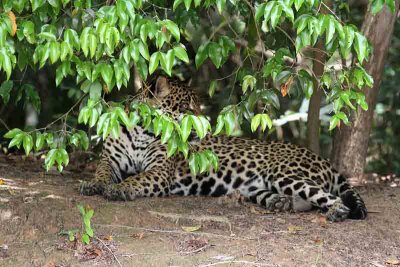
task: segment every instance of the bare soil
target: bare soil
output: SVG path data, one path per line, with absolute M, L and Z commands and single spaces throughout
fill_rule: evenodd
M 388 183 L 365 186 L 359 189 L 371 213 L 366 221 L 346 221 L 339 223 L 329 223 L 318 212 L 267 214 L 254 207 L 223 199 L 200 197 L 178 197 L 138 199 L 132 202 L 109 202 L 99 196 L 89 197 L 78 195 L 79 181 L 89 179 L 93 176 L 95 163 L 86 164 L 84 160 L 74 162 L 62 175 L 54 171 L 45 174 L 41 161 L 19 156 L 0 156 L 0 223 L 0 266 L 217 266 L 391 266 L 400 265 L 400 188 Z M 82 220 L 76 207 L 78 203 L 93 208 L 95 212 L 92 222 L 96 237 L 90 246 L 84 246 L 77 242 L 69 242 L 66 235 L 59 235 L 62 231 L 81 227 Z

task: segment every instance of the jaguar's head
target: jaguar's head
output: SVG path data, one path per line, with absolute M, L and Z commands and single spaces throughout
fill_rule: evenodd
M 189 86 L 177 80 L 171 80 L 165 77 L 161 76 L 157 78 L 154 87 L 154 91 L 151 98 L 148 99 L 148 101 L 152 106 L 156 107 L 165 112 L 171 115 L 174 119 L 179 120 L 187 113 L 192 113 L 198 116 L 201 112 L 200 107 L 200 103 L 196 94 Z

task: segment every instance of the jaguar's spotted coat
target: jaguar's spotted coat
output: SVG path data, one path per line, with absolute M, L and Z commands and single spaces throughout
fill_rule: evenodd
M 350 187 L 345 177 L 339 174 L 331 167 L 330 163 L 308 150 L 291 144 L 276 142 L 266 142 L 235 137 L 217 136 L 209 136 L 201 141 L 192 141 L 192 147 L 199 149 L 212 149 L 219 157 L 220 169 L 207 174 L 195 176 L 191 174 L 186 161 L 179 156 L 166 159 L 166 148 L 153 134 L 138 126 L 131 130 L 123 129 L 119 139 L 108 138 L 104 145 L 102 159 L 98 166 L 95 177 L 92 181 L 83 183 L 80 189 L 81 193 L 86 195 L 101 194 L 111 200 L 132 200 L 138 197 L 147 197 L 173 195 L 194 195 L 221 196 L 238 190 L 244 197 L 270 210 L 306 210 L 317 207 L 326 212 L 328 219 L 335 221 L 340 221 L 346 218 L 363 219 L 367 217 L 367 210 L 361 197 Z M 168 112 L 177 119 L 187 111 L 199 112 L 197 97 L 193 91 L 180 83 L 170 81 L 161 76 L 156 83 L 155 99 L 149 101 L 164 111 Z

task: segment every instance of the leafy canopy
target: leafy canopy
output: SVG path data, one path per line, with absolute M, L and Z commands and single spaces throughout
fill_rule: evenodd
M 122 0 L 111 1 L 81 0 L 3 0 L 0 5 L 0 68 L 5 74 L 6 79 L 0 86 L 0 96 L 6 105 L 13 90 L 18 92 L 17 102 L 31 103 L 40 112 L 41 100 L 35 87 L 27 83 L 20 86 L 12 80 L 14 76 L 29 69 L 36 71 L 51 64 L 55 69 L 55 86 L 60 87 L 66 79 L 75 79 L 76 85 L 84 94 L 74 106 L 57 120 L 42 128 L 31 131 L 16 129 L 9 131 L 4 137 L 11 139 L 9 146 L 23 147 L 27 155 L 33 150 L 49 149 L 45 162 L 47 170 L 55 164 L 60 172 L 69 161 L 67 147 L 89 149 L 89 137 L 85 131 L 77 130 L 75 125 L 67 125 L 67 118 L 72 116 L 73 111 L 79 109 L 78 123 L 95 128 L 96 134 L 104 139 L 108 136 L 119 137 L 121 123 L 130 129 L 139 123 L 161 137 L 161 142 L 168 145 L 168 157 L 180 152 L 186 157 L 193 173 L 204 172 L 218 167 L 218 159 L 212 151 L 191 151 L 187 141 L 192 128 L 201 139 L 213 129 L 206 117 L 188 114 L 179 122 L 144 103 L 128 98 L 126 102 L 116 103 L 106 102 L 103 96 L 114 90 L 127 87 L 134 66 L 143 80 L 158 69 L 162 69 L 167 75 L 179 74 L 190 65 L 199 68 L 209 60 L 217 69 L 233 62 L 233 56 L 240 59 L 238 65 L 228 77 L 210 81 L 208 90 L 211 97 L 224 80 L 240 83 L 242 90 L 241 99 L 238 103 L 226 106 L 218 116 L 214 134 L 232 134 L 239 123 L 250 121 L 251 131 L 271 129 L 273 124 L 270 114 L 279 107 L 279 92 L 282 96 L 299 94 L 309 98 L 317 85 L 325 90 L 329 102 L 333 103 L 334 111 L 329 129 L 335 128 L 340 122 L 348 123 L 346 112 L 359 106 L 363 109 L 369 108 L 361 89 L 366 86 L 371 87 L 374 82 L 361 65 L 369 58 L 371 48 L 367 40 L 354 25 L 345 24 L 339 17 L 341 10 L 331 10 L 322 0 L 280 0 L 262 1 L 232 0 L 186 0 L 162 1 Z M 328 63 L 321 78 L 312 73 L 312 63 L 300 64 L 300 58 L 306 58 L 318 42 L 322 42 Z M 386 4 L 390 9 L 394 9 L 394 0 L 374 0 L 372 10 L 376 13 Z M 261 102 L 264 107 L 261 112 L 255 105 Z M 321 9 L 329 9 L 324 14 Z

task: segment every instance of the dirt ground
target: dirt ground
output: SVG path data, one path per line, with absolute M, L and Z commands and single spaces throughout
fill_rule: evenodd
M 0 266 L 197 266 L 391 266 L 400 265 L 400 187 L 395 187 L 390 183 L 366 186 L 359 189 L 371 213 L 366 221 L 347 221 L 339 223 L 328 223 L 318 212 L 267 214 L 251 206 L 236 203 L 232 200 L 200 197 L 177 197 L 141 199 L 131 202 L 109 202 L 98 196 L 90 197 L 78 195 L 79 181 L 92 178 L 94 164 L 75 163 L 61 175 L 54 171 L 45 174 L 39 160 L 24 159 L 20 156 L 0 156 Z M 59 235 L 63 231 L 81 227 L 82 221 L 76 204 L 92 207 L 95 213 L 92 222 L 96 236 L 91 245 L 84 247 L 78 242 L 69 242 L 66 235 Z

